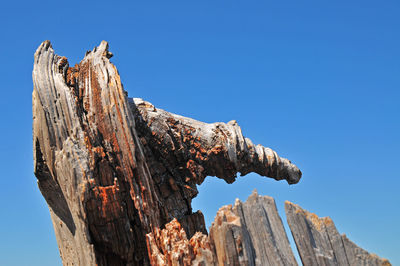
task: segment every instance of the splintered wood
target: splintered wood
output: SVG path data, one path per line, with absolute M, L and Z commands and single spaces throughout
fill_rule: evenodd
M 49 41 L 44 41 L 34 55 L 33 81 L 34 89 L 32 93 L 34 170 L 41 191 L 49 207 L 62 260 L 65 265 L 297 265 L 273 198 L 259 196 L 255 193 L 244 203 L 237 201 L 234 206 L 226 206 L 220 209 L 208 235 L 202 211 L 192 212 L 191 201 L 198 194 L 197 185 L 201 184 L 207 176 L 215 176 L 229 183 L 234 182 L 238 173 L 245 175 L 250 172 L 294 184 L 300 181 L 301 171 L 287 159 L 279 157 L 275 151 L 253 143 L 242 135 L 241 129 L 235 121 L 208 124 L 164 111 L 141 99 L 128 98 L 116 68 L 110 61 L 112 53 L 108 51 L 108 44 L 104 40 L 99 46 L 88 52 L 79 64 L 70 67 L 67 58 L 56 55 Z M 379 265 L 382 260 L 367 253 L 345 238 L 333 234 L 330 244 L 324 243 L 331 235 L 321 233 L 321 247 L 298 246 L 303 262 L 337 265 L 362 261 L 370 265 Z M 308 219 L 297 225 L 291 223 L 301 215 L 296 213 L 296 218 L 290 218 L 289 223 L 297 243 L 306 243 L 303 226 Z M 347 260 L 336 258 L 345 253 Z M 333 231 L 330 227 L 323 226 L 324 230 Z

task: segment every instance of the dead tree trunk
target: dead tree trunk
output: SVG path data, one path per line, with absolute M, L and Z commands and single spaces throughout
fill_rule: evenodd
M 243 175 L 252 172 L 279 180 L 285 179 L 289 184 L 297 183 L 301 177 L 301 171 L 288 160 L 280 157 L 273 151 L 260 145 L 254 145 L 249 139 L 245 138 L 236 122 L 206 124 L 195 120 L 166 112 L 140 99 L 129 99 L 123 88 L 116 68 L 109 60 L 112 56 L 105 41 L 88 53 L 78 65 L 70 67 L 66 58 L 55 54 L 48 40 L 40 45 L 35 54 L 33 77 L 33 123 L 34 169 L 40 189 L 49 206 L 63 265 L 291 265 L 297 265 L 273 199 L 252 195 L 247 202 L 221 208 L 208 236 L 202 212 L 192 212 L 191 202 L 198 192 L 196 186 L 202 183 L 207 176 L 216 176 L 230 183 L 234 182 L 237 173 Z
M 56 55 L 49 42 L 45 40 L 36 51 L 33 74 L 34 89 L 33 94 L 33 130 L 35 171 L 40 189 L 49 206 L 62 258 L 65 265 L 141 265 L 149 263 L 146 234 L 155 233 L 173 219 L 177 219 L 189 237 L 198 232 L 206 233 L 203 215 L 199 212 L 192 213 L 191 201 L 197 194 L 196 184 L 201 184 L 207 175 L 217 176 L 230 183 L 234 181 L 237 171 L 244 175 L 252 171 L 278 180 L 285 179 L 291 184 L 299 181 L 302 173 L 289 161 L 279 157 L 273 150 L 252 143 L 249 139 L 244 138 L 236 122 L 208 124 L 165 112 L 141 100 L 129 100 L 123 88 L 116 67 L 108 60 L 112 55 L 108 50 L 108 44 L 103 42 L 92 51 L 88 52 L 83 60 L 74 67 L 69 67 L 67 59 Z

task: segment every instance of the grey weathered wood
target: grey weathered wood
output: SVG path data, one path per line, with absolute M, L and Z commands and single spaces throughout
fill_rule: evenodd
M 235 122 L 207 124 L 163 111 L 142 100 L 128 100 L 116 68 L 110 61 L 112 55 L 108 50 L 108 44 L 103 41 L 99 46 L 88 52 L 78 65 L 70 67 L 66 58 L 56 55 L 49 41 L 44 41 L 35 52 L 33 75 L 34 90 L 32 95 L 33 117 L 34 168 L 39 187 L 49 206 L 62 260 L 65 265 L 139 265 L 156 264 L 149 255 L 149 235 L 154 235 L 153 248 L 162 250 L 161 236 L 156 235 L 164 226 L 176 218 L 189 238 L 199 232 L 207 234 L 202 212 L 192 212 L 191 201 L 198 193 L 196 184 L 201 184 L 207 175 L 214 175 L 232 183 L 238 171 L 243 175 L 254 172 L 280 180 L 285 179 L 290 184 L 299 182 L 301 171 L 288 160 L 281 158 L 272 150 L 253 143 L 242 135 L 240 128 Z M 198 236 L 192 245 L 206 245 L 207 239 Z
M 324 225 L 330 242 L 332 247 L 333 252 L 335 256 L 337 263 L 337 265 L 352 265 L 348 259 L 346 253 L 344 244 L 341 236 L 338 232 L 335 225 L 332 220 L 328 217 L 324 217 L 325 222 Z
M 223 178 L 227 183 L 232 183 L 235 179 L 238 172 L 243 176 L 250 172 L 255 172 L 262 176 L 266 176 L 279 180 L 285 180 L 290 184 L 298 183 L 301 177 L 301 171 L 289 160 L 278 156 L 276 152 L 269 148 L 253 144 L 251 140 L 243 136 L 241 129 L 235 120 L 225 123 L 206 123 L 171 113 L 156 107 L 150 103 L 139 98 L 135 98 L 131 100 L 133 110 L 135 113 L 137 128 L 139 135 L 146 137 L 150 132 L 152 136 L 146 144 L 161 154 L 167 148 L 169 153 L 174 153 L 177 161 L 183 156 L 185 160 L 192 159 L 197 169 L 200 165 L 201 171 L 196 171 L 197 183 L 200 184 L 207 175 Z M 187 131 L 192 133 L 193 141 L 182 139 L 187 135 Z M 194 156 L 190 159 L 190 150 L 193 149 Z M 188 149 L 189 153 L 184 153 L 181 151 Z
M 230 183 L 234 182 L 237 174 L 244 175 L 251 172 L 293 184 L 300 181 L 301 171 L 288 160 L 278 156 L 276 152 L 260 145 L 255 145 L 243 135 L 236 121 L 208 124 L 164 111 L 143 100 L 127 98 L 116 68 L 110 61 L 112 55 L 108 50 L 108 44 L 104 41 L 86 55 L 78 65 L 70 67 L 66 58 L 55 54 L 50 42 L 46 41 L 40 45 L 35 54 L 33 77 L 34 90 L 32 96 L 33 120 L 34 169 L 39 188 L 48 203 L 61 256 L 64 265 L 288 265 L 297 265 L 273 198 L 265 196 L 261 197 L 255 191 L 244 204 L 237 200 L 233 206 L 224 206 L 219 210 L 208 237 L 202 211 L 192 212 L 191 202 L 198 192 L 196 185 L 201 184 L 208 175 L 216 176 Z M 339 235 L 332 221 L 328 218 L 320 218 L 305 211 L 296 205 L 287 203 L 286 208 L 289 223 L 304 265 L 390 265 L 388 261 L 371 254 L 358 247 L 344 236 Z
M 75 114 L 77 113 L 73 98 L 65 81 L 63 73 L 57 68 L 63 59 L 55 55 L 50 43 L 47 41 L 42 43 L 36 52 L 33 76 L 34 89 L 32 97 L 33 111 L 33 134 L 35 171 L 40 189 L 49 206 L 61 256 L 64 265 L 94 265 L 96 261 L 94 249 L 87 231 L 84 208 L 78 195 L 83 192 L 82 181 L 89 164 L 87 156 L 88 152 L 83 141 L 83 133 L 79 123 L 79 119 Z M 71 134 L 78 137 L 70 138 Z M 80 167 L 76 167 L 79 162 Z
M 245 203 L 243 203 L 237 199 L 234 206 L 225 206 L 218 211 L 217 216 L 210 229 L 210 237 L 211 241 L 215 246 L 219 265 L 297 265 L 280 217 L 278 213 L 274 199 L 267 196 L 259 196 L 255 190 Z
M 130 99 L 131 107 L 135 117 L 136 130 L 141 141 L 147 162 L 153 179 L 160 191 L 159 198 L 163 200 L 162 216 L 165 223 L 175 218 L 184 226 L 189 238 L 197 231 L 206 233 L 204 219 L 199 219 L 199 213 L 191 214 L 191 201 L 198 193 L 196 185 L 201 184 L 207 176 L 216 176 L 223 179 L 228 183 L 234 182 L 238 172 L 242 175 L 252 172 L 279 180 L 285 180 L 290 184 L 297 183 L 301 176 L 301 171 L 287 159 L 279 157 L 276 152 L 260 145 L 254 145 L 249 139 L 244 137 L 238 124 L 234 121 L 226 123 L 214 123 L 210 124 L 173 114 L 159 108 L 141 99 Z
M 346 235 L 342 235 L 342 238 L 345 248 L 349 264 L 350 265 L 358 265 L 369 266 L 382 265 L 387 266 L 391 265 L 389 261 L 385 259 L 383 259 L 374 254 L 372 254 L 361 248 L 348 239 Z
M 332 220 L 328 217 L 319 218 L 318 216 L 303 209 L 297 205 L 287 201 L 285 204 L 285 209 L 288 223 L 295 241 L 302 261 L 304 265 L 368 265 L 372 266 L 383 265 L 391 265 L 388 260 L 380 258 L 373 254 L 371 254 L 359 247 L 349 240 L 345 235 L 340 236 Z

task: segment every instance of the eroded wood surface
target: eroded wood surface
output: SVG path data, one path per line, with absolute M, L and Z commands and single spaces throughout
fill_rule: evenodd
M 224 206 L 218 211 L 215 219 L 210 229 L 210 238 L 215 247 L 219 265 L 297 265 L 280 217 L 278 213 L 274 199 L 267 196 L 259 196 L 255 190 L 250 197 L 244 203 L 237 199 L 234 205 Z
M 297 205 L 287 201 L 285 204 L 285 209 L 288 223 L 295 241 L 299 254 L 304 265 L 381 265 L 391 265 L 387 259 L 381 258 L 374 254 L 369 253 L 352 242 L 344 235 L 339 234 L 332 219 L 328 217 L 319 218 L 316 214 L 311 213 L 303 209 Z
M 196 184 L 201 184 L 207 175 L 216 175 L 230 183 L 234 181 L 237 172 L 244 174 L 252 171 L 278 179 L 285 179 L 290 183 L 298 182 L 302 173 L 287 160 L 279 157 L 274 151 L 260 146 L 256 146 L 243 137 L 236 122 L 207 124 L 159 110 L 147 103 L 128 100 L 116 68 L 109 60 L 112 56 L 105 41 L 88 53 L 78 65 L 70 67 L 66 58 L 56 55 L 49 41 L 44 41 L 35 52 L 33 76 L 33 132 L 35 171 L 39 187 L 49 206 L 62 259 L 65 265 L 149 265 L 149 261 L 145 234 L 157 232 L 173 219 L 178 219 L 189 237 L 198 232 L 206 233 L 202 212 L 192 213 L 191 200 L 198 194 Z
M 62 260 L 65 265 L 297 265 L 281 220 L 273 199 L 253 193 L 246 202 L 236 201 L 233 206 L 224 206 L 219 210 L 208 236 L 202 211 L 192 212 L 191 201 L 198 193 L 197 186 L 208 176 L 216 176 L 230 183 L 234 182 L 237 174 L 245 175 L 250 172 L 295 184 L 301 179 L 301 171 L 288 160 L 280 157 L 271 149 L 253 143 L 242 135 L 241 129 L 235 121 L 208 124 L 164 111 L 141 99 L 128 98 L 116 68 L 110 61 L 112 53 L 108 51 L 108 44 L 103 41 L 99 46 L 88 52 L 79 64 L 70 67 L 66 58 L 56 55 L 49 41 L 44 41 L 35 52 L 33 75 L 34 88 L 32 97 L 33 117 L 34 170 L 41 191 L 48 204 Z M 300 242 L 295 235 L 307 226 L 307 219 L 290 214 L 290 224 L 302 257 L 307 265 L 343 265 L 361 262 L 378 263 L 383 261 L 370 255 L 343 236 L 339 236 L 333 227 L 326 227 L 327 234 L 321 235 L 318 244 L 323 255 L 316 257 L 313 244 Z M 342 254 L 346 254 L 346 260 L 340 259 Z M 304 219 L 293 225 L 295 219 Z M 329 236 L 331 247 L 326 243 Z

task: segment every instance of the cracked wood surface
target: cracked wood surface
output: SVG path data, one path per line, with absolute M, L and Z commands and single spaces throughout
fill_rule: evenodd
M 145 234 L 161 229 L 174 218 L 180 222 L 190 238 L 197 232 L 206 232 L 203 215 L 199 212 L 192 213 L 191 200 L 198 192 L 195 184 L 201 184 L 207 175 L 215 175 L 230 183 L 234 181 L 237 171 L 244 175 L 253 171 L 279 180 L 284 178 L 291 184 L 299 181 L 302 173 L 289 161 L 279 157 L 275 152 L 260 145 L 256 146 L 242 136 L 240 129 L 235 122 L 208 124 L 168 113 L 142 101 L 128 100 L 116 68 L 109 60 L 112 56 L 108 49 L 108 44 L 103 41 L 99 46 L 88 52 L 79 64 L 70 67 L 66 58 L 56 55 L 49 41 L 44 41 L 35 52 L 33 75 L 33 122 L 34 168 L 39 187 L 49 206 L 62 259 L 65 265 L 141 265 L 149 263 Z
M 56 55 L 49 41 L 44 41 L 35 52 L 33 75 L 34 90 L 32 95 L 34 171 L 38 181 L 38 185 L 49 207 L 63 265 L 297 265 L 273 198 L 258 196 L 255 191 L 246 202 L 235 201 L 234 206 L 224 206 L 219 210 L 208 236 L 202 211 L 192 212 L 191 200 L 198 194 L 197 185 L 201 184 L 207 176 L 216 176 L 230 183 L 234 182 L 237 174 L 245 175 L 250 172 L 295 184 L 301 179 L 301 171 L 288 160 L 280 157 L 271 149 L 253 143 L 242 135 L 241 129 L 235 121 L 208 124 L 164 111 L 141 99 L 129 98 L 123 88 L 117 69 L 110 61 L 112 53 L 108 51 L 108 43 L 103 41 L 99 46 L 88 52 L 79 64 L 70 67 L 66 58 Z M 330 254 L 346 254 L 348 263 L 359 262 L 360 256 L 369 263 L 370 255 L 345 238 L 339 236 L 329 227 L 336 242 L 343 241 L 332 252 L 321 239 L 322 250 Z M 296 242 L 303 259 L 302 250 L 295 235 Z M 319 261 L 311 261 L 309 265 L 318 265 Z M 381 262 L 378 257 L 373 263 Z M 328 261 L 333 257 L 325 256 Z
M 327 217 L 319 218 L 318 216 L 303 209 L 299 206 L 287 201 L 285 203 L 285 209 L 288 223 L 290 228 L 302 261 L 304 265 L 344 265 L 387 266 L 392 264 L 386 259 L 381 258 L 374 254 L 369 253 L 352 242 L 344 235 L 339 234 L 331 218 Z
M 273 198 L 266 196 L 259 196 L 255 190 L 244 203 L 237 199 L 233 207 L 230 205 L 222 207 L 218 212 L 210 230 L 210 238 L 215 247 L 218 261 L 218 265 L 297 265 L 284 228 Z

